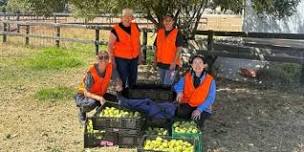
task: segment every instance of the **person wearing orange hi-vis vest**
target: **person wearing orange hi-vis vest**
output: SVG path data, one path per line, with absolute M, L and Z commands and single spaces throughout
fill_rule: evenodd
M 171 15 L 165 15 L 163 18 L 162 22 L 163 26 L 162 28 L 158 29 L 156 39 L 154 45 L 156 49 L 154 57 L 154 66 L 158 66 L 158 72 L 160 76 L 161 83 L 164 85 L 172 85 L 174 81 L 177 70 L 181 65 L 180 56 L 180 54 L 184 41 L 183 37 L 181 33 L 178 29 L 174 27 L 174 17 Z
M 86 113 L 89 112 L 95 108 L 98 107 L 102 106 L 106 101 L 107 100 L 105 99 L 110 100 L 117 98 L 113 95 L 106 93 L 111 79 L 115 81 L 120 81 L 120 80 L 116 71 L 112 69 L 112 64 L 109 60 L 109 56 L 107 52 L 99 52 L 97 56 L 97 63 L 90 65 L 85 75 L 78 88 L 78 92 L 75 97 L 76 106 L 80 108 L 79 118 L 81 123 L 84 124 L 84 122 L 86 118 Z M 119 83 L 116 84 L 119 85 Z
M 212 112 L 212 104 L 214 103 L 216 95 L 216 86 L 215 81 L 211 75 L 206 72 L 207 64 L 204 56 L 200 55 L 196 55 L 190 59 L 191 69 L 186 73 L 184 77 L 179 80 L 174 86 L 174 89 L 177 94 L 176 100 L 179 104 L 176 113 L 177 117 L 188 119 L 192 118 L 196 122 L 200 129 L 203 129 L 204 121 L 209 118 Z
M 121 23 L 114 25 L 110 33 L 109 41 L 108 46 L 108 51 L 111 60 L 113 64 L 114 69 L 117 69 L 124 88 L 130 88 L 136 84 L 138 68 L 138 63 L 143 63 L 143 57 L 141 52 L 140 39 L 140 31 L 137 24 L 133 22 L 134 18 L 132 9 L 127 8 L 122 11 Z

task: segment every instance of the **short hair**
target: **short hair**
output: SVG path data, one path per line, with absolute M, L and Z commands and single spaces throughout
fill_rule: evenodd
M 103 58 L 101 57 L 105 55 L 109 56 L 108 52 L 106 51 L 99 51 L 97 55 L 97 56 L 98 59 Z
M 164 15 L 162 19 L 164 19 L 168 17 L 172 18 L 174 21 L 174 15 L 170 14 L 165 14 L 167 15 Z
M 122 16 L 127 16 L 125 15 L 132 16 L 133 16 L 133 9 L 128 8 L 124 8 L 122 11 Z
M 203 63 L 206 64 L 206 58 L 201 54 L 197 54 L 193 56 L 192 56 L 189 61 L 189 64 L 192 64 L 194 59 L 198 58 L 202 59 Z

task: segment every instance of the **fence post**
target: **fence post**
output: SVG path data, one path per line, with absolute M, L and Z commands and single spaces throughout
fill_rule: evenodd
M 96 28 L 95 31 L 95 46 L 96 56 L 98 54 L 99 50 L 99 28 Z
M 147 30 L 144 30 L 143 33 L 143 38 L 142 36 L 143 41 L 142 39 L 143 43 L 143 53 L 144 57 L 143 55 L 144 59 L 144 64 L 146 64 L 147 54 Z
M 18 10 L 17 15 L 17 19 L 15 20 L 20 21 L 20 12 Z M 20 33 L 20 26 L 17 22 L 17 33 Z
M 7 42 L 7 30 L 8 32 L 7 27 L 7 23 L 4 22 L 3 25 L 3 32 L 4 30 L 3 39 L 3 43 Z
M 213 39 L 214 33 L 212 30 L 209 30 L 208 35 L 208 51 L 214 50 L 213 49 L 213 41 L 214 43 Z
M 54 13 L 54 23 L 57 23 L 56 13 L 55 15 Z
M 304 88 L 304 62 L 302 58 L 302 65 L 301 73 L 300 82 L 301 86 L 303 86 Z M 302 57 L 303 59 L 304 57 L 304 52 L 302 52 Z
M 28 36 L 30 32 L 30 25 L 26 25 L 26 31 L 25 44 L 28 45 L 29 45 L 29 36 Z
M 56 27 L 56 47 L 59 47 L 60 45 L 60 27 L 58 24 Z

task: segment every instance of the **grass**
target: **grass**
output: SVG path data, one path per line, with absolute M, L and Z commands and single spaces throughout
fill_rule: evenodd
M 75 93 L 75 91 L 74 89 L 62 86 L 58 86 L 60 87 L 48 88 L 43 88 L 37 91 L 34 97 L 40 101 L 51 101 L 66 100 L 70 100 Z
M 83 59 L 82 53 L 80 49 L 76 50 L 66 49 L 62 48 L 51 47 L 47 48 L 43 48 L 41 52 L 34 54 L 30 57 L 24 60 L 23 60 L 21 64 L 34 70 L 62 70 L 68 68 L 80 67 L 86 64 L 84 60 Z M 86 52 L 88 51 L 83 51 Z

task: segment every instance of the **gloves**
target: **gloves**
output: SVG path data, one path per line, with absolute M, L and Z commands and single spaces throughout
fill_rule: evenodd
M 191 118 L 194 120 L 199 120 L 201 115 L 201 111 L 197 109 L 193 111 L 192 114 Z

